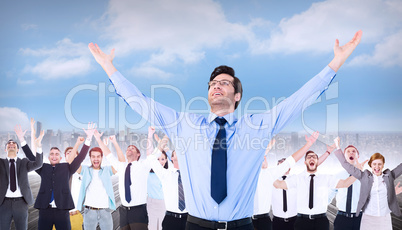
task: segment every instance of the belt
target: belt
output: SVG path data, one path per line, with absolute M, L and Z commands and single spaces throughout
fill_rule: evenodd
M 188 213 L 178 213 L 167 211 L 166 211 L 165 215 L 167 216 L 171 216 L 177 218 L 186 218 L 188 215 Z
M 127 206 L 129 207 L 122 205 L 121 206 L 121 207 L 127 210 L 130 210 L 136 208 L 140 208 L 144 206 L 146 206 L 146 204 L 141 204 L 143 205 L 131 206 Z
M 89 206 L 85 206 L 85 208 L 92 210 L 103 210 L 107 208 L 97 208 Z
M 212 229 L 216 229 L 220 230 L 220 229 L 224 230 L 232 228 L 234 228 L 250 224 L 252 223 L 252 219 L 249 217 L 237 220 L 229 221 L 211 221 L 188 215 L 187 220 L 189 222 L 200 226 L 201 227 Z
M 311 215 L 298 213 L 297 216 L 297 217 L 311 219 L 315 219 L 319 218 L 326 217 L 326 213 L 318 214 Z
M 344 216 L 350 218 L 354 218 L 361 214 L 362 213 L 351 213 L 349 214 L 345 212 L 338 210 L 337 216 L 338 215 Z
M 252 219 L 257 219 L 262 218 L 269 217 L 269 213 L 263 213 L 265 214 L 254 215 L 253 214 Z
M 23 197 L 5 197 L 5 200 L 9 200 L 16 201 L 23 200 Z
M 296 218 L 298 216 L 295 216 L 287 218 L 283 218 L 275 216 L 273 216 L 273 219 L 278 219 L 280 221 L 284 222 L 288 222 Z

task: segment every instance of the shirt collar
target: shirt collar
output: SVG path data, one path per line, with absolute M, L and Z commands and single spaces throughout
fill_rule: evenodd
M 236 120 L 237 122 L 237 117 L 233 114 L 235 113 L 229 113 L 222 117 L 226 119 L 226 120 L 230 127 Z M 211 112 L 210 112 L 208 118 L 208 122 L 211 123 L 214 121 L 216 117 L 217 117 L 219 116 L 215 114 Z
M 7 156 L 6 159 L 7 157 L 8 162 L 10 162 L 10 159 L 14 159 L 16 162 L 17 158 L 18 157 L 12 158 L 11 158 Z

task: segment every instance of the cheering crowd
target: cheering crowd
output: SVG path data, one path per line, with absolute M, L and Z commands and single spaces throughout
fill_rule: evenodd
M 306 138 L 306 145 L 285 159 L 281 159 L 276 167 L 267 168 L 266 153 L 273 145 L 274 140 L 266 148 L 245 148 L 240 140 L 258 140 L 265 137 L 271 139 L 323 93 L 334 79 L 336 73 L 360 42 L 362 32 L 358 31 L 351 41 L 340 47 L 337 39 L 334 48 L 334 58 L 324 69 L 289 97 L 267 112 L 259 114 L 246 114 L 238 119 L 234 114 L 243 94 L 242 84 L 231 67 L 219 66 L 212 72 L 208 86 L 208 101 L 212 109 L 208 116 L 176 111 L 158 103 L 144 95 L 139 89 L 125 78 L 113 65 L 114 49 L 107 55 L 95 44 L 90 43 L 89 48 L 95 59 L 105 71 L 119 96 L 134 110 L 154 126 L 162 131 L 166 136 L 160 139 L 155 136 L 159 146 L 152 151 L 152 139 L 156 129 L 149 128 L 149 142 L 146 159 L 140 159 L 141 154 L 137 147 L 132 145 L 127 148 L 125 156 L 113 136 L 107 138 L 113 143 L 117 158 L 111 153 L 94 124 L 89 124 L 85 131 L 87 138 L 78 138 L 76 146 L 65 152 L 66 162 L 61 164 L 61 151 L 56 147 L 51 148 L 49 154 L 49 164 L 43 164 L 42 132 L 34 142 L 35 151 L 31 151 L 24 139 L 24 133 L 18 125 L 15 131 L 27 158 L 15 159 L 19 146 L 14 139 L 6 143 L 7 158 L 0 167 L 1 188 L 0 229 L 9 229 L 13 218 L 18 229 L 27 229 L 27 207 L 34 203 L 27 178 L 27 172 L 34 170 L 41 176 L 40 189 L 34 205 L 39 210 L 38 229 L 71 229 L 82 212 L 84 229 L 95 229 L 98 223 L 101 229 L 113 229 L 111 210 L 117 209 L 110 176 L 117 174 L 119 178 L 119 192 L 122 205 L 119 209 L 121 229 L 158 229 L 160 221 L 163 229 L 185 229 L 189 230 L 220 229 L 244 230 L 261 229 L 329 229 L 329 222 L 326 216 L 330 189 L 338 189 L 337 198 L 338 213 L 334 225 L 335 229 L 392 229 L 390 212 L 401 215 L 396 196 L 402 188 L 394 185 L 394 180 L 402 174 L 402 163 L 392 170 L 384 169 L 385 157 L 379 153 L 373 154 L 367 163 L 372 170 L 363 170 L 364 163 L 358 163 L 359 153 L 355 146 L 347 146 L 342 152 L 339 138 L 334 140 L 334 144 L 327 147 L 327 152 L 320 157 L 310 149 L 319 136 L 318 131 Z M 316 168 L 334 151 L 346 174 L 341 177 L 319 173 Z M 152 185 L 159 186 L 155 179 L 159 179 L 166 211 L 162 221 L 159 210 L 163 209 L 160 201 L 161 195 L 148 189 L 149 177 Z M 289 175 L 289 170 L 303 157 L 307 171 L 296 175 Z M 175 148 L 169 160 L 166 151 L 166 143 L 169 138 Z M 91 162 L 91 166 L 80 166 L 88 151 Z M 90 149 L 89 143 L 94 136 L 99 146 Z M 103 156 L 112 166 L 102 166 Z M 271 221 L 269 214 L 271 205 L 274 217 Z M 83 144 L 79 154 L 76 150 Z

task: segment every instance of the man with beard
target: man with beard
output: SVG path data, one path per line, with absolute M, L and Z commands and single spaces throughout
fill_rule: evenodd
M 296 220 L 297 216 L 297 202 L 296 198 L 297 190 L 294 188 L 286 190 L 280 189 L 273 189 L 272 194 L 272 214 L 273 212 L 272 229 L 275 230 L 294 230 L 294 224 Z M 320 156 L 318 162 L 318 166 L 322 164 L 327 158 L 335 148 L 335 144 L 331 146 L 327 146 L 327 150 L 324 154 Z M 287 172 L 278 180 L 284 180 L 288 179 L 293 176 L 292 174 L 289 178 L 290 167 Z M 278 161 L 278 165 L 281 165 L 287 159 L 283 158 Z
M 356 180 L 354 177 L 350 177 L 345 180 L 338 180 L 335 176 L 326 174 L 317 173 L 318 163 L 318 155 L 309 149 L 305 156 L 306 171 L 283 181 L 276 180 L 274 184 L 275 187 L 281 189 L 297 189 L 297 218 L 294 227 L 295 230 L 329 230 L 329 222 L 326 216 L 328 201 L 328 193 L 329 189 L 340 188 L 346 188 L 352 184 Z
M 113 221 L 111 211 L 116 209 L 115 199 L 111 177 L 116 171 L 110 166 L 102 166 L 103 152 L 99 147 L 94 147 L 89 152 L 91 166 L 81 166 L 76 172 L 82 175 L 82 182 L 79 195 L 77 209 L 80 210 L 84 207 L 84 230 L 95 230 L 98 224 L 101 230 L 113 230 Z M 96 140 L 100 142 L 100 138 L 96 136 Z M 100 135 L 97 131 L 94 135 Z

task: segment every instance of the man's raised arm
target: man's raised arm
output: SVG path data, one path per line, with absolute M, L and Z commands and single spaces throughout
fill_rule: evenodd
M 165 134 L 168 134 L 170 138 L 172 133 L 176 135 L 178 127 L 177 124 L 180 119 L 180 114 L 170 108 L 157 103 L 152 99 L 144 95 L 136 86 L 126 79 L 123 76 L 114 66 L 112 62 L 114 57 L 114 50 L 113 48 L 110 54 L 106 54 L 101 50 L 97 44 L 90 43 L 88 46 L 95 59 L 102 67 L 109 77 L 110 80 L 114 86 L 117 94 L 135 111 L 142 116 L 142 117 L 153 125 L 161 128 Z
M 251 120 L 255 119 L 253 124 L 261 124 L 261 119 L 263 120 L 263 124 L 271 128 L 271 136 L 273 136 L 280 132 L 284 127 L 299 116 L 302 112 L 305 109 L 316 101 L 323 92 L 325 92 L 335 76 L 338 70 L 350 55 L 359 43 L 362 35 L 362 31 L 358 31 L 353 38 L 353 39 L 343 46 L 339 47 L 339 42 L 337 39 L 334 48 L 334 58 L 321 72 L 311 79 L 298 90 L 290 96 L 267 112 L 260 115 L 254 116 Z

